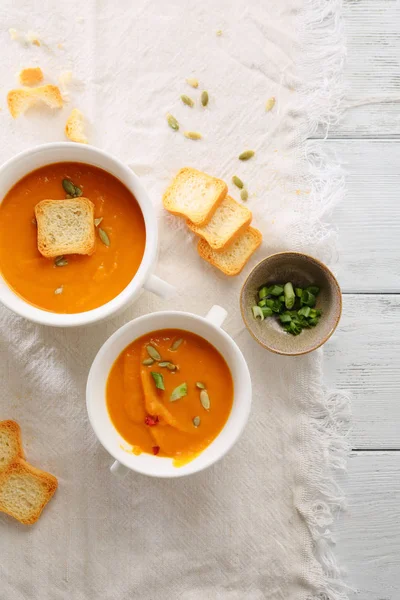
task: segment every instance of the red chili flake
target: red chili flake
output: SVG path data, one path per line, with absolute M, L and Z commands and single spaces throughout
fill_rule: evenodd
M 160 447 L 158 446 L 153 446 L 152 449 L 154 455 L 157 455 L 159 453 L 160 449 Z
M 159 421 L 159 417 L 157 416 L 147 415 L 145 418 L 145 424 L 151 427 L 151 426 L 155 426 Z

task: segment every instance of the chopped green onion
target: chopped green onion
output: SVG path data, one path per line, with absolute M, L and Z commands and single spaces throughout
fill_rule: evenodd
M 270 295 L 277 296 L 283 295 L 282 294 L 284 290 L 283 286 L 279 285 L 273 285 L 270 289 L 269 291 Z
M 309 319 L 308 323 L 312 326 L 316 326 L 318 324 L 319 320 L 317 317 L 315 318 Z
M 262 321 L 264 320 L 264 315 L 262 309 L 258 306 L 253 306 L 252 308 L 252 312 L 255 319 L 259 318 L 261 322 Z
M 284 289 L 285 305 L 288 310 L 292 309 L 295 303 L 296 296 L 295 295 L 292 283 L 288 282 L 287 282 L 284 287 Z
M 296 289 L 295 287 L 295 293 L 297 297 L 301 298 L 303 292 L 302 288 L 297 287 Z
M 298 311 L 298 315 L 300 316 L 309 317 L 311 310 L 309 306 L 304 306 Z
M 304 290 L 302 294 L 301 301 L 302 305 L 306 305 L 310 307 L 314 307 L 315 305 L 316 299 L 314 295 L 310 292 L 306 290 Z
M 258 293 L 260 301 L 261 300 L 265 298 L 269 295 L 269 288 L 265 286 L 261 288 Z
M 280 319 L 281 323 L 289 323 L 293 320 L 292 319 L 291 315 L 287 313 L 282 313 L 284 314 L 280 315 Z
M 315 296 L 317 296 L 319 294 L 320 288 L 316 286 L 310 286 L 306 288 L 306 292 L 307 291 L 311 293 Z
M 157 389 L 164 390 L 165 390 L 163 375 L 157 372 L 151 372 L 151 376 L 152 376 L 155 383 Z
M 262 307 L 266 306 L 267 302 L 267 300 L 266 299 L 262 299 L 264 300 L 260 300 L 258 303 L 258 306 L 261 307 Z
M 264 318 L 269 317 L 273 315 L 273 310 L 271 308 L 267 307 L 262 307 L 262 309 L 261 309 L 264 316 Z
M 284 295 L 280 295 L 278 299 L 282 302 L 286 301 L 285 300 L 285 296 Z
M 170 397 L 170 401 L 172 402 L 177 400 L 187 395 L 187 383 L 182 383 L 174 389 Z

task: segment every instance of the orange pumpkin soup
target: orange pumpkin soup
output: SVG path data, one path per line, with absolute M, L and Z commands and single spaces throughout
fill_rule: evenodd
M 0 206 L 0 272 L 11 289 L 32 305 L 55 313 L 74 313 L 83 312 L 99 307 L 116 297 L 129 283 L 139 268 L 144 252 L 146 234 L 144 220 L 139 206 L 131 192 L 114 176 L 99 168 L 83 163 L 66 162 L 50 164 L 28 174 L 9 191 Z M 64 199 L 66 195 L 62 185 L 63 178 L 71 180 L 94 205 L 94 219 L 101 219 L 101 229 L 105 231 L 109 240 L 109 246 L 102 241 L 97 226 L 95 252 L 90 256 L 68 255 L 56 265 L 54 259 L 45 258 L 38 252 L 36 223 L 34 217 L 34 206 L 43 199 Z
M 115 427 L 124 439 L 132 445 L 135 455 L 143 452 L 174 458 L 174 465 L 184 464 L 204 450 L 217 436 L 228 419 L 233 404 L 233 382 L 229 368 L 222 356 L 208 341 L 193 333 L 174 329 L 165 329 L 152 332 L 134 341 L 122 352 L 115 362 L 108 377 L 106 395 L 108 412 Z

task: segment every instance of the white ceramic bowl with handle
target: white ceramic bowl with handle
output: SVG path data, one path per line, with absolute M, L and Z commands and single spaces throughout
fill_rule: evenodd
M 100 349 L 91 367 L 87 384 L 86 397 L 89 420 L 97 437 L 105 449 L 116 459 L 110 468 L 112 472 L 118 475 L 125 475 L 131 470 L 150 476 L 168 478 L 184 476 L 203 470 L 223 457 L 238 439 L 248 419 L 250 411 L 252 394 L 250 374 L 245 360 L 239 348 L 229 335 L 221 327 L 228 313 L 220 306 L 213 306 L 205 318 L 190 313 L 173 311 L 153 313 L 133 320 L 115 332 Z M 232 375 L 234 388 L 234 396 L 232 409 L 227 421 L 222 430 L 209 446 L 190 462 L 183 466 L 175 467 L 171 458 L 155 456 L 144 453 L 137 455 L 133 454 L 131 446 L 118 432 L 110 419 L 106 403 L 106 386 L 109 373 L 116 359 L 125 348 L 136 339 L 150 332 L 165 328 L 181 329 L 192 332 L 202 337 L 212 344 L 226 360 Z
M 0 302 L 16 313 L 32 321 L 46 325 L 63 327 L 80 326 L 96 322 L 116 314 L 138 297 L 143 288 L 155 293 L 164 298 L 172 297 L 176 289 L 153 274 L 156 264 L 158 252 L 158 230 L 155 212 L 151 202 L 139 179 L 132 170 L 115 157 L 108 153 L 91 146 L 69 142 L 61 142 L 36 146 L 17 155 L 2 165 L 0 169 L 0 203 L 11 188 L 23 177 L 34 170 L 52 163 L 65 162 L 79 162 L 89 164 L 100 168 L 115 176 L 130 190 L 135 197 L 143 214 L 146 231 L 146 243 L 143 258 L 138 271 L 125 289 L 113 299 L 100 307 L 85 312 L 70 314 L 54 313 L 35 307 L 13 292 L 0 275 Z

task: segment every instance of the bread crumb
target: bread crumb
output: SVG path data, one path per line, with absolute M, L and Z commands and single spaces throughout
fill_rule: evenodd
M 63 101 L 60 90 L 57 86 L 48 84 L 46 85 L 34 88 L 23 88 L 10 90 L 7 96 L 7 100 L 9 111 L 13 118 L 16 118 L 22 114 L 32 106 L 41 102 L 52 108 L 61 108 L 63 105 Z
M 67 138 L 74 142 L 87 144 L 88 140 L 84 132 L 84 118 L 83 114 L 79 109 L 74 108 L 71 113 L 67 120 L 65 127 L 65 134 Z
M 20 34 L 18 32 L 15 28 L 11 28 L 7 31 L 9 31 L 9 34 L 12 40 L 18 40 L 20 38 Z
M 38 36 L 35 32 L 31 31 L 28 31 L 27 35 L 26 33 L 26 40 L 33 45 L 40 47 L 41 45 L 41 43 Z
M 20 71 L 19 76 L 20 83 L 25 86 L 34 86 L 42 82 L 44 78 L 43 72 L 40 67 L 30 67 Z

